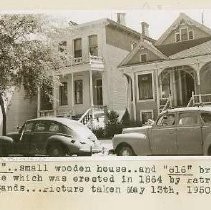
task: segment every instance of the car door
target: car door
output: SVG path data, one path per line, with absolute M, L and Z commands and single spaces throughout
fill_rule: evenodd
M 48 120 L 38 120 L 40 121 L 36 121 L 32 134 L 32 138 L 30 140 L 30 154 L 33 155 L 44 155 L 46 152 L 46 146 L 48 139 L 54 133 L 50 132 L 49 131 L 50 121 Z
M 203 152 L 202 130 L 200 129 L 202 129 L 199 116 L 199 112 L 194 111 L 190 112 L 184 111 L 185 112 L 180 112 L 178 115 L 177 135 L 177 140 L 178 154 L 181 155 L 201 155 Z
M 153 155 L 174 155 L 177 153 L 176 140 L 176 128 L 175 124 L 176 120 L 176 114 L 174 113 L 166 113 L 159 117 L 156 124 L 152 126 L 150 139 L 151 149 Z
M 27 121 L 22 128 L 21 132 L 20 139 L 15 145 L 15 151 L 16 151 L 15 153 L 26 155 L 28 155 L 30 152 L 30 142 L 33 137 L 33 133 L 32 130 L 33 132 L 34 122 L 32 121 Z

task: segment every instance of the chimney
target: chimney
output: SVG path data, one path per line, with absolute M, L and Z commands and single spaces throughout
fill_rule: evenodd
M 117 13 L 117 23 L 124 25 L 126 25 L 125 18 L 126 13 Z
M 143 37 L 147 36 L 148 38 L 149 36 L 149 24 L 145 22 L 141 22 L 141 26 L 142 30 L 141 32 Z

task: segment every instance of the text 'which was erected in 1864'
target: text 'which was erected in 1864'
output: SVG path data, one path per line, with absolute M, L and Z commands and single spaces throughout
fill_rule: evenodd
M 47 193 L 57 193 L 81 194 L 110 195 L 119 194 L 140 196 L 151 195 L 161 195 L 176 196 L 185 194 L 190 195 L 198 194 L 206 196 L 211 196 L 211 164 L 196 164 L 198 163 L 191 164 L 187 161 L 167 161 L 163 160 L 159 161 L 139 161 L 116 160 L 112 161 L 76 161 L 54 162 L 29 162 L 5 161 L 0 163 L 0 193 L 40 193 L 38 194 Z

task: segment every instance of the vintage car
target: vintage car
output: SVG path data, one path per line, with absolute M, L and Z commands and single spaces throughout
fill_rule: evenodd
M 141 155 L 145 156 L 150 155 L 211 155 L 211 107 L 187 107 L 185 108 L 178 108 L 167 110 L 161 113 L 156 121 L 151 125 L 140 127 L 123 129 L 122 134 L 116 135 L 112 138 L 114 152 L 120 156 L 130 156 Z
M 89 129 L 84 125 L 76 121 L 65 118 L 53 117 L 47 117 L 43 118 L 39 118 L 26 121 L 19 131 L 15 133 L 10 133 L 6 136 L 0 136 L 0 147 L 1 155 L 6 156 L 13 154 L 20 154 L 25 156 L 44 155 L 55 156 L 78 155 L 90 155 L 93 153 L 97 153 L 102 152 L 102 147 L 100 143 L 90 129 Z

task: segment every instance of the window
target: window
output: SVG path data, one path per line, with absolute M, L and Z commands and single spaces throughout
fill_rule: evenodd
M 204 123 L 208 123 L 211 124 L 211 113 L 201 113 L 202 121 L 203 119 Z
M 142 100 L 153 99 L 153 94 L 152 79 L 152 75 L 151 73 L 149 74 L 138 75 L 138 84 L 139 96 L 139 100 Z
M 188 28 L 180 28 L 179 33 L 178 30 L 175 34 L 175 42 L 185 41 L 189 40 L 193 40 L 194 39 L 194 35 L 193 30 L 189 30 Z
M 82 39 L 80 38 L 76 39 L 74 41 L 74 58 L 77 58 L 82 57 Z
M 33 124 L 35 123 L 31 122 L 29 122 L 25 124 L 24 132 L 32 132 Z
M 189 31 L 189 40 L 193 40 L 194 39 L 193 35 L 193 31 Z
M 138 45 L 136 44 L 138 43 L 134 42 L 132 43 L 131 44 L 131 50 L 132 50 Z
M 63 85 L 59 87 L 59 100 L 60 98 L 59 102 L 60 100 L 60 105 L 63 106 L 64 105 L 68 105 L 68 95 L 67 97 L 68 93 L 67 86 L 67 82 L 63 82 L 62 84 Z
M 145 124 L 149 119 L 153 119 L 153 111 L 151 110 L 147 110 L 145 111 L 141 111 L 141 118 L 142 124 Z
M 51 122 L 49 126 L 49 132 L 58 133 L 60 132 L 60 127 L 57 123 L 53 122 Z
M 58 45 L 58 51 L 61 52 L 65 52 L 66 50 L 67 45 L 67 41 L 61 41 Z
M 97 56 L 98 56 L 98 48 L 97 35 L 90 35 L 89 38 L 89 51 L 90 55 Z
M 82 104 L 83 102 L 83 81 L 81 80 L 75 80 L 74 84 L 75 90 L 75 104 Z
M 181 41 L 185 41 L 188 40 L 188 32 L 187 28 L 182 28 L 181 31 Z
M 179 125 L 186 126 L 192 125 L 196 125 L 198 123 L 197 119 L 199 119 L 196 117 L 198 116 L 192 113 L 180 113 L 179 116 Z
M 141 54 L 141 62 L 146 62 L 147 60 L 147 55 L 145 54 Z
M 179 33 L 175 33 L 175 41 L 178 42 L 180 41 L 180 34 Z
M 34 132 L 42 132 L 47 131 L 47 127 L 48 127 L 46 122 L 37 122 L 34 129 Z
M 160 117 L 157 122 L 157 126 L 174 126 L 175 124 L 175 114 L 173 113 L 168 113 L 170 114 L 165 114 Z

